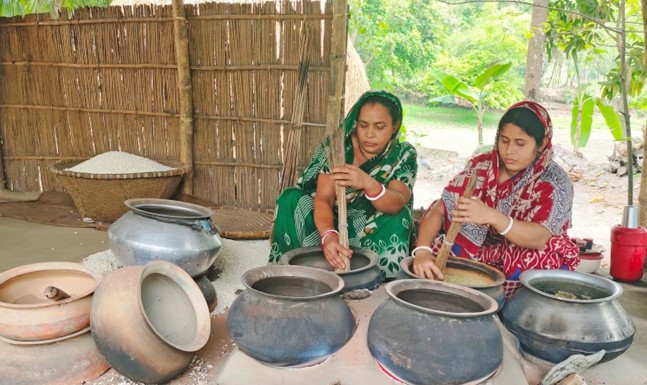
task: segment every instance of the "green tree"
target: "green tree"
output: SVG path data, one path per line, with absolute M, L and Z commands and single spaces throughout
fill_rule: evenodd
M 89 6 L 95 6 L 106 7 L 110 5 L 110 0 L 0 0 L 0 17 L 23 16 L 27 14 L 38 13 L 49 13 L 56 16 L 62 9 L 66 9 L 69 11 L 82 7 Z

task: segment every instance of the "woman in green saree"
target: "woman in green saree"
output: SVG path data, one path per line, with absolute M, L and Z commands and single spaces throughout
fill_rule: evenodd
M 393 94 L 383 91 L 369 91 L 360 97 L 348 114 L 344 121 L 346 165 L 331 170 L 323 142 L 316 150 L 311 162 L 297 181 L 297 187 L 286 189 L 277 200 L 277 207 L 269 261 L 276 264 L 283 254 L 295 248 L 320 245 L 328 262 L 335 268 L 344 268 L 344 264 L 339 257 L 339 253 L 351 257 L 353 252 L 339 243 L 337 230 L 337 211 L 334 187 L 336 183 L 346 187 L 348 229 L 350 245 L 374 251 L 379 255 L 378 265 L 384 278 L 393 278 L 399 270 L 399 262 L 408 255 L 411 231 L 412 191 L 417 171 L 416 152 L 414 147 L 408 143 L 399 141 L 399 133 L 402 120 L 402 107 L 398 98 Z

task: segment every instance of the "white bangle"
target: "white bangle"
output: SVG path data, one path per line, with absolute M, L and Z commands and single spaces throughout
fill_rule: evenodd
M 514 221 L 512 217 L 510 215 L 509 217 L 509 222 L 507 226 L 503 231 L 499 232 L 500 235 L 505 236 L 511 229 L 513 225 Z
M 327 236 L 328 236 L 331 234 L 337 234 L 339 237 L 339 235 L 338 231 L 334 230 L 335 229 L 331 229 L 326 231 L 325 231 L 322 237 L 321 238 L 321 243 L 322 247 Z
M 365 193 L 365 197 L 370 201 L 375 201 L 381 198 L 386 192 L 386 187 L 382 184 L 380 184 L 381 188 L 380 192 L 376 195 L 375 196 L 371 196 Z
M 433 250 L 431 247 L 427 246 L 419 246 L 415 248 L 414 249 L 411 253 L 411 255 L 414 259 L 415 257 L 415 255 L 416 251 L 421 250 L 426 250 L 430 252 L 433 256 Z

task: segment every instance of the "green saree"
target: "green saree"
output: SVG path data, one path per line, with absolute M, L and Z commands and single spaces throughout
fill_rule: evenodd
M 398 214 L 392 215 L 385 214 L 375 209 L 372 204 L 365 196 L 363 191 L 346 187 L 348 229 L 350 245 L 374 251 L 379 255 L 378 265 L 384 278 L 394 277 L 399 270 L 399 262 L 409 254 L 409 241 L 412 229 L 411 217 L 413 197 Z M 310 164 L 303 172 L 297 182 L 297 187 L 287 189 L 277 198 L 277 206 L 269 261 L 277 264 L 284 253 L 296 248 L 320 245 L 321 239 L 314 222 L 314 199 L 319 173 L 330 173 L 330 167 L 325 153 L 324 142 L 316 150 Z M 406 142 L 399 142 L 399 131 L 397 131 L 381 154 L 370 159 L 360 166 L 361 169 L 382 184 L 386 185 L 393 180 L 402 181 L 412 192 L 417 171 L 416 152 L 414 147 Z M 354 156 L 351 134 L 355 131 L 355 123 L 364 100 L 370 96 L 379 96 L 390 100 L 401 110 L 400 101 L 393 95 L 383 91 L 366 93 L 358 100 L 344 120 L 346 163 L 353 164 Z M 333 211 L 337 228 L 337 205 Z

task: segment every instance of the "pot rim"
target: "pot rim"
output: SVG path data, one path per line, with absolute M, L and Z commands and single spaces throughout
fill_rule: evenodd
M 139 309 L 147 324 L 154 334 L 167 344 L 181 351 L 188 352 L 194 352 L 202 348 L 208 341 L 211 330 L 210 314 L 204 298 L 199 288 L 193 279 L 183 270 L 170 262 L 159 260 L 147 263 L 141 270 L 137 287 L 137 300 Z M 174 281 L 184 292 L 191 303 L 196 314 L 196 329 L 195 336 L 190 343 L 182 345 L 170 342 L 165 336 L 161 335 L 153 325 L 146 312 L 144 306 L 142 299 L 142 283 L 145 278 L 153 274 L 160 274 Z
M 159 218 L 171 219 L 190 220 L 195 220 L 210 219 L 215 213 L 209 208 L 199 205 L 187 202 L 166 199 L 150 198 L 137 198 L 133 199 L 124 200 L 124 203 L 129 209 L 135 213 L 152 219 Z M 172 206 L 194 211 L 196 215 L 173 215 L 154 213 L 144 210 L 138 207 L 140 205 Z
M 619 297 L 623 292 L 623 288 L 615 282 L 603 277 L 591 274 L 574 271 L 554 269 L 548 269 L 546 270 L 538 269 L 524 271 L 520 276 L 520 281 L 524 287 L 536 293 L 549 298 L 560 301 L 583 304 L 598 303 L 611 301 Z M 601 298 L 587 300 L 585 299 L 576 299 L 562 298 L 542 291 L 536 288 L 532 285 L 533 281 L 542 278 L 554 278 L 564 280 L 568 280 L 604 288 L 612 293 L 611 295 Z
M 268 265 L 250 269 L 244 273 L 241 280 L 246 289 L 250 290 L 260 295 L 276 299 L 296 301 L 307 301 L 316 300 L 336 295 L 344 288 L 344 282 L 342 278 L 335 273 L 312 267 L 289 265 Z M 313 279 L 324 283 L 331 287 L 330 291 L 313 296 L 300 296 L 302 297 L 280 295 L 263 292 L 252 287 L 254 283 L 264 278 L 277 277 L 296 277 Z
M 415 309 L 426 313 L 457 318 L 470 318 L 481 317 L 491 315 L 498 311 L 499 306 L 494 299 L 483 293 L 471 288 L 459 285 L 438 281 L 418 279 L 407 279 L 403 280 L 396 280 L 386 284 L 386 291 L 390 298 L 401 305 Z M 453 294 L 458 295 L 473 301 L 482 306 L 484 310 L 479 312 L 470 312 L 460 313 L 431 309 L 416 305 L 401 299 L 397 295 L 406 290 L 413 290 L 415 289 L 423 289 Z
M 501 286 L 505 281 L 505 275 L 499 270 L 484 263 L 464 258 L 450 257 L 447 261 L 447 266 L 454 264 L 471 267 L 471 270 L 477 270 L 486 274 L 493 278 L 494 282 L 490 284 L 474 285 L 460 285 L 460 286 L 479 289 L 483 289 Z M 430 280 L 429 279 L 420 277 L 411 271 L 411 266 L 414 258 L 410 256 L 403 259 L 400 263 L 401 270 L 412 278 Z
M 353 270 L 338 272 L 330 271 L 341 276 L 358 273 L 368 270 L 376 266 L 378 262 L 378 256 L 374 251 L 357 247 L 351 246 L 349 248 L 355 253 L 359 253 L 369 259 L 369 263 L 363 267 Z M 316 246 L 311 246 L 309 247 L 304 247 L 291 250 L 282 255 L 280 261 L 281 264 L 287 266 L 301 266 L 303 265 L 291 265 L 289 262 L 294 258 L 301 254 L 316 252 L 322 253 L 323 259 L 323 253 L 320 247 Z M 328 271 L 322 269 L 317 270 Z M 305 267 L 310 267 L 308 266 L 302 266 Z
M 0 308 L 4 308 L 22 310 L 47 308 L 61 305 L 77 301 L 92 295 L 96 289 L 103 275 L 99 273 L 92 272 L 79 263 L 69 262 L 42 262 L 19 266 L 0 273 L 0 286 L 13 279 L 26 274 L 44 271 L 72 271 L 82 273 L 87 275 L 94 279 L 94 286 L 90 289 L 82 293 L 63 300 L 57 301 L 44 302 L 33 304 L 16 304 L 5 302 L 0 299 Z

